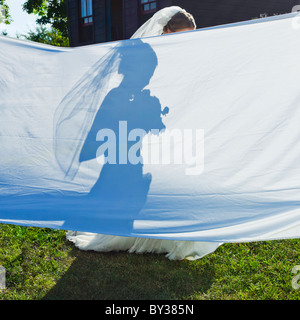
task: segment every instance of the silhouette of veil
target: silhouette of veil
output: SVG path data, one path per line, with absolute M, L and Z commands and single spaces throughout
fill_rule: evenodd
M 92 187 L 87 197 L 89 201 L 89 207 L 94 206 L 92 210 L 96 215 L 121 214 L 133 217 L 141 210 L 145 203 L 151 181 L 151 174 L 143 174 L 143 165 L 140 151 L 143 136 L 149 133 L 152 128 L 158 133 L 166 128 L 162 121 L 162 116 L 168 113 L 167 107 L 162 111 L 160 103 L 157 98 L 150 95 L 150 91 L 144 88 L 148 85 L 157 66 L 157 56 L 149 44 L 143 42 L 139 39 L 119 42 L 108 54 L 97 62 L 92 68 L 65 97 L 58 108 L 55 120 L 55 152 L 57 160 L 67 179 L 74 179 L 81 163 L 93 159 L 102 155 L 106 157 L 110 150 L 103 148 L 108 138 L 105 134 L 108 130 L 114 133 L 114 161 L 99 165 L 100 177 Z M 140 160 L 136 164 L 128 161 L 128 151 L 135 146 L 136 158 Z M 128 139 L 128 134 L 137 128 L 141 134 L 133 139 Z M 121 122 L 126 128 L 126 138 L 120 130 Z M 99 133 L 103 132 L 101 140 L 97 139 Z M 124 159 L 124 154 L 120 150 L 125 151 L 126 159 Z

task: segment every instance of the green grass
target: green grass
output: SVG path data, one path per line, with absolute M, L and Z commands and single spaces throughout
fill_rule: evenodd
M 57 230 L 15 226 L 0 224 L 0 264 L 6 268 L 6 290 L 0 290 L 0 300 L 84 299 L 141 300 L 159 299 L 188 300 L 298 300 L 300 296 L 300 289 L 293 289 L 292 280 L 296 275 L 292 273 L 292 268 L 296 265 L 300 265 L 300 239 L 292 240 L 273 241 L 239 244 L 224 244 L 213 253 L 201 259 L 194 261 L 170 261 L 162 255 L 152 254 L 102 253 L 80 251 L 65 239 L 65 231 Z

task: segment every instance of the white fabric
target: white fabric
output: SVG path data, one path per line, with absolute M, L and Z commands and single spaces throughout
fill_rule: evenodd
M 93 233 L 69 231 L 67 234 L 67 238 L 75 244 L 75 246 L 82 250 L 91 250 L 100 252 L 123 251 L 127 251 L 130 253 L 148 253 L 165 254 L 168 259 L 173 260 L 183 260 L 181 259 L 194 260 L 199 259 L 208 254 L 216 250 L 221 244 L 214 242 L 181 241 L 175 240 L 166 240 L 146 238 L 126 237 L 98 234 Z
M 202 30 L 74 48 L 59 48 L 0 36 L 0 222 L 127 237 L 156 239 L 150 247 L 163 244 L 159 240 L 185 241 L 221 243 L 300 238 L 300 170 L 299 166 L 300 154 L 299 100 L 300 66 L 299 17 L 296 13 Z M 95 153 L 101 142 L 90 136 L 102 128 L 116 129 L 125 119 L 129 129 L 142 128 L 147 132 L 142 141 L 142 162 L 137 165 L 125 164 L 107 165 L 97 161 L 96 155 L 103 159 L 106 155 Z M 150 146 L 155 161 L 164 138 L 170 131 L 199 130 L 205 134 L 197 140 L 187 135 L 187 150 L 199 147 L 203 158 L 188 157 L 181 163 L 165 164 L 161 162 L 148 161 L 147 152 Z M 171 146 L 175 160 L 182 154 L 175 144 Z M 197 256 L 199 250 L 192 248 L 188 256 Z M 117 146 L 122 149 L 124 145 L 118 141 Z

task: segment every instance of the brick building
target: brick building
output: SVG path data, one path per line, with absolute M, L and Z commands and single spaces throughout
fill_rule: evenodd
M 281 14 L 291 12 L 293 7 L 300 4 L 300 0 L 193 0 L 66 0 L 69 23 L 69 28 L 70 46 L 76 46 L 117 40 L 128 39 L 135 32 L 137 28 L 147 20 L 158 10 L 165 7 L 173 5 L 177 5 L 185 9 L 193 15 L 199 28 L 237 22 L 277 14 Z

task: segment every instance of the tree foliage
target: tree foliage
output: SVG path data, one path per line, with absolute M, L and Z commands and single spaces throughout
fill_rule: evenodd
M 10 15 L 9 12 L 9 8 L 6 2 L 6 0 L 0 0 L 0 23 L 10 24 L 12 20 Z
M 56 46 L 60 46 L 65 47 L 69 46 L 69 42 L 67 37 L 64 37 L 60 31 L 54 28 L 47 29 L 45 26 L 39 25 L 38 25 L 35 30 L 30 30 L 27 35 L 22 35 L 23 38 L 33 41 L 47 44 Z
M 53 29 L 57 29 L 60 33 L 62 37 L 68 37 L 67 13 L 66 8 L 66 0 L 27 0 L 23 5 L 23 10 L 30 14 L 32 13 L 37 15 L 39 18 L 35 21 L 39 24 L 43 25 L 50 24 Z
M 67 16 L 65 0 L 24 0 L 23 9 L 25 11 L 29 14 L 34 14 L 39 17 L 36 21 L 38 25 L 35 30 L 30 30 L 27 35 L 18 34 L 17 38 L 24 38 L 28 40 L 39 42 L 56 46 L 69 46 L 67 22 Z M 4 10 L 4 12 L 0 11 L 0 23 L 2 19 L 7 25 L 12 21 L 9 12 L 9 7 L 7 4 L 6 0 L 0 0 L 0 9 Z M 2 35 L 7 35 L 7 31 L 2 31 Z M 45 27 L 50 23 L 50 28 Z

